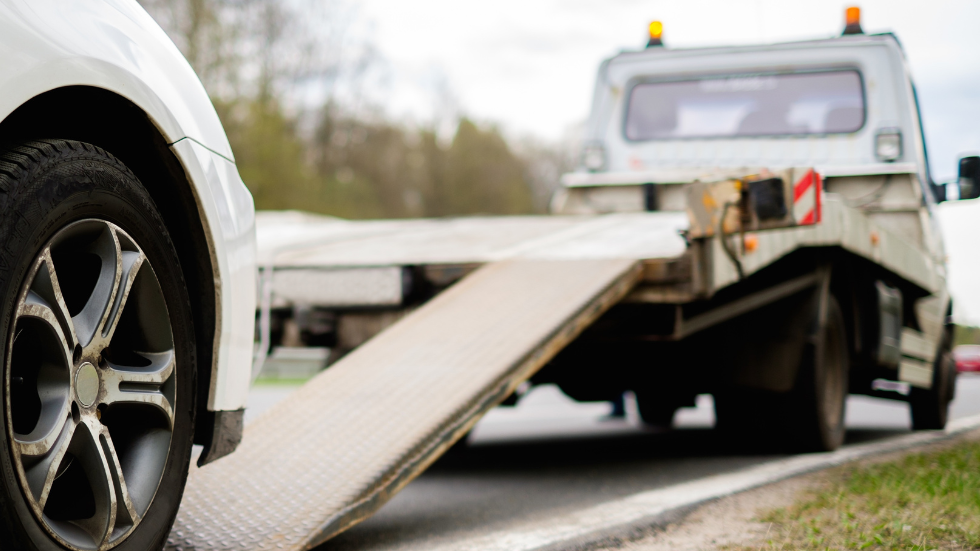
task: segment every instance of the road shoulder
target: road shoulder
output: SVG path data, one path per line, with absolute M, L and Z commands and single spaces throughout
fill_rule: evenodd
M 765 547 L 773 529 L 772 523 L 758 520 L 774 509 L 787 507 L 827 485 L 836 477 L 840 476 L 839 469 L 897 460 L 911 453 L 925 453 L 943 450 L 963 441 L 980 441 L 980 430 L 973 430 L 949 439 L 906 450 L 865 458 L 836 469 L 807 474 L 760 487 L 713 501 L 696 508 L 681 519 L 664 526 L 652 526 L 646 529 L 639 529 L 631 536 L 606 539 L 589 548 L 594 551 L 698 551 Z

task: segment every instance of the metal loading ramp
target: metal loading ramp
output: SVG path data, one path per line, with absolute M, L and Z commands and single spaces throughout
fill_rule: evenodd
M 192 468 L 185 493 L 167 548 L 176 550 L 309 549 L 368 517 L 464 435 L 482 415 L 502 400 L 631 289 L 641 276 L 640 263 L 631 259 L 558 260 L 513 259 L 485 265 L 339 361 L 248 426 L 237 452 L 203 468 Z

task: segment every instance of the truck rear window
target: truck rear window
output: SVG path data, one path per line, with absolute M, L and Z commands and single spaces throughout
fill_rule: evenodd
M 630 92 L 625 125 L 626 138 L 637 141 L 663 139 L 827 134 L 856 132 L 864 125 L 865 105 L 861 77 L 857 70 L 841 70 L 803 73 L 739 75 L 678 81 L 642 82 L 634 86 Z

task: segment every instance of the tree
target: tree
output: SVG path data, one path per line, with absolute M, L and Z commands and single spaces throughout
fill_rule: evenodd
M 334 84 L 343 79 L 356 80 L 373 59 L 371 46 L 345 40 L 352 7 L 341 0 L 139 0 L 169 33 L 201 78 L 226 129 L 239 170 L 259 209 L 299 209 L 352 218 L 362 218 L 531 213 L 544 203 L 532 193 L 528 180 L 535 166 L 514 153 L 495 126 L 482 127 L 463 117 L 449 146 L 443 147 L 431 128 L 411 128 L 388 121 L 380 109 L 354 111 L 321 93 L 319 105 L 302 105 L 302 89 L 316 82 Z
M 448 153 L 445 178 L 446 189 L 436 199 L 436 210 L 441 214 L 478 214 L 487 213 L 506 214 L 529 213 L 534 210 L 529 188 L 524 179 L 524 164 L 511 151 L 496 127 L 480 129 L 471 120 L 463 118 L 460 122 Z

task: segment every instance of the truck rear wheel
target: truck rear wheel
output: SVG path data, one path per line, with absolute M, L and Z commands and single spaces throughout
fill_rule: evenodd
M 661 396 L 655 394 L 642 392 L 636 392 L 637 403 L 637 407 L 641 420 L 648 426 L 662 428 L 671 428 L 674 415 L 679 406 Z
M 843 316 L 839 304 L 830 294 L 827 298 L 826 321 L 815 337 L 813 343 L 807 347 L 798 372 L 796 385 L 786 403 L 787 417 L 793 425 L 788 428 L 792 435 L 791 439 L 801 451 L 830 451 L 836 449 L 843 443 L 845 432 L 845 410 L 848 391 L 849 367 L 847 341 Z
M 845 432 L 844 416 L 848 386 L 848 352 L 844 322 L 840 307 L 832 295 L 827 295 L 827 320 L 810 338 L 799 361 L 794 387 L 786 393 L 751 389 L 725 390 L 714 395 L 718 429 L 749 445 L 776 446 L 797 451 L 830 451 L 842 445 Z
M 931 389 L 912 388 L 909 398 L 913 430 L 940 430 L 945 428 L 948 420 L 949 404 L 955 396 L 955 391 L 957 372 L 954 359 L 951 351 L 952 339 L 951 330 L 947 329 L 944 333 L 938 356 L 934 365 L 933 381 Z

